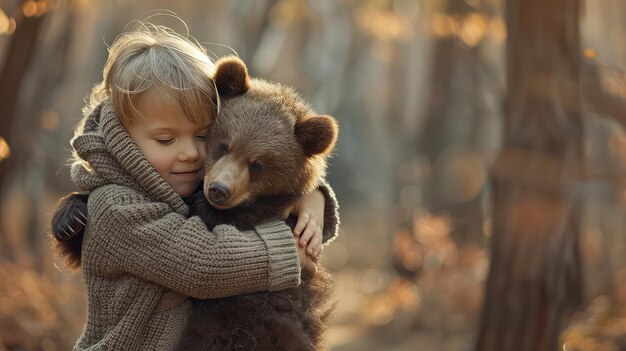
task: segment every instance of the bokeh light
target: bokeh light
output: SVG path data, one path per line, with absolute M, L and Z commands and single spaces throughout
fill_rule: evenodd
M 10 148 L 6 140 L 2 137 L 0 137 L 0 161 L 9 157 L 11 153 L 10 150 Z

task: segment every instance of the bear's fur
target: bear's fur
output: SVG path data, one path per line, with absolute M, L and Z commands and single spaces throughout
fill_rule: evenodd
M 81 261 L 83 233 L 87 218 L 87 203 L 89 192 L 72 192 L 59 200 L 51 221 L 51 242 L 55 250 L 64 260 L 66 265 L 72 269 L 79 269 Z
M 221 109 L 211 129 L 208 139 L 209 154 L 203 191 L 188 198 L 193 213 L 200 215 L 211 230 L 217 224 L 232 224 L 241 230 L 250 229 L 264 220 L 278 217 L 291 204 L 305 194 L 315 189 L 325 172 L 327 159 L 334 146 L 337 136 L 337 125 L 333 117 L 316 115 L 305 101 L 290 88 L 249 77 L 245 65 L 237 58 L 230 57 L 218 60 L 215 78 L 216 85 L 222 101 Z M 330 291 L 333 278 L 319 265 L 316 275 L 303 274 L 301 285 L 297 288 L 274 292 L 265 292 L 211 300 L 194 300 L 194 312 L 180 350 L 323 350 L 322 337 L 332 310 Z

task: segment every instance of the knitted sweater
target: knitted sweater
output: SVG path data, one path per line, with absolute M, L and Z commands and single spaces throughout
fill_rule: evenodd
M 259 226 L 253 231 L 241 232 L 231 226 L 219 225 L 211 233 L 198 217 L 187 218 L 189 208 L 150 164 L 120 124 L 109 103 L 105 101 L 86 118 L 84 132 L 72 140 L 73 149 L 81 159 L 72 165 L 71 178 L 80 189 L 91 191 L 88 203 L 88 219 L 83 240 L 82 267 L 88 298 L 88 317 L 83 333 L 75 345 L 74 350 L 174 350 L 183 333 L 191 308 L 186 296 L 198 298 L 217 298 L 260 291 L 272 291 L 295 287 L 300 283 L 300 268 L 294 239 L 290 229 L 282 221 L 271 221 Z M 327 201 L 324 241 L 334 238 L 338 222 L 336 201 L 332 190 L 325 185 L 320 185 Z

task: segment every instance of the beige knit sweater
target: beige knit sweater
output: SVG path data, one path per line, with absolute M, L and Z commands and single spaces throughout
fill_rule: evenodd
M 188 208 L 181 197 L 158 175 L 123 128 L 112 111 L 109 103 L 105 101 L 86 119 L 83 133 L 72 140 L 72 144 L 78 156 L 87 162 L 77 162 L 72 165 L 71 177 L 79 188 L 92 191 L 88 203 L 88 218 L 82 250 L 82 268 L 88 296 L 88 317 L 83 333 L 75 345 L 74 350 L 170 350 L 175 348 L 184 330 L 191 306 L 184 296 L 200 298 L 216 298 L 259 291 L 273 291 L 297 286 L 300 281 L 300 269 L 294 240 L 290 230 L 282 221 L 271 221 L 257 227 L 255 231 L 240 232 L 232 226 L 220 225 L 210 232 L 198 217 L 186 218 Z M 336 201 L 330 188 L 323 184 L 321 188 L 327 199 L 324 240 L 334 239 L 338 222 Z

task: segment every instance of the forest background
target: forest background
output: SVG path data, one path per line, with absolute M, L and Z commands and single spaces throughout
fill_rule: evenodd
M 108 47 L 129 23 L 158 8 L 173 11 L 188 24 L 189 32 L 217 58 L 234 52 L 247 62 L 252 75 L 296 87 L 320 113 L 334 115 L 341 125 L 340 138 L 327 175 L 340 200 L 342 224 L 339 239 L 326 248 L 324 261 L 336 278 L 337 312 L 326 338 L 331 350 L 606 350 L 626 350 L 626 74 L 626 2 L 618 0 L 325 0 L 191 1 L 67 0 L 0 0 L 0 350 L 68 350 L 81 332 L 87 312 L 81 275 L 70 272 L 52 252 L 48 236 L 50 216 L 59 197 L 75 189 L 69 180 L 70 139 L 87 93 L 100 78 Z M 170 17 L 159 22 L 185 32 L 181 22 Z

